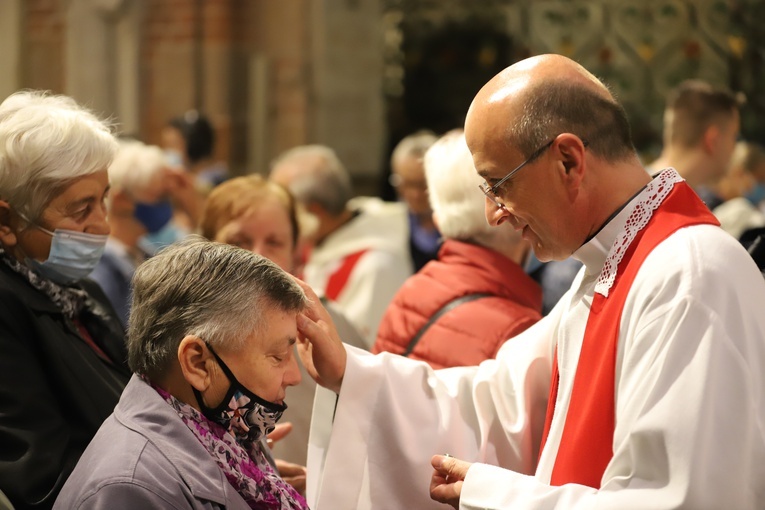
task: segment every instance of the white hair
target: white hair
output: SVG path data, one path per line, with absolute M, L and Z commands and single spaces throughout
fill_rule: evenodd
M 158 146 L 147 145 L 142 142 L 134 140 L 121 140 L 116 154 L 109 168 L 109 180 L 112 188 L 124 190 L 131 194 L 139 193 L 151 184 L 152 180 L 166 168 L 170 165 L 163 151 Z
M 484 181 L 475 170 L 471 154 L 465 141 L 464 133 L 460 130 L 454 130 L 449 132 L 432 145 L 425 155 L 424 164 L 430 202 L 439 230 L 444 238 L 466 241 L 491 236 L 493 232 L 485 217 L 485 199 L 478 186 Z
M 18 212 L 31 221 L 36 221 L 53 198 L 72 180 L 106 169 L 111 161 L 117 148 L 117 143 L 108 124 L 67 96 L 55 95 L 41 91 L 21 91 L 13 94 L 0 104 L 0 199 L 6 201 Z

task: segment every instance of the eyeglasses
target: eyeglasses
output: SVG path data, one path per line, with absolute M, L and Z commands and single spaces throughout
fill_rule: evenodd
M 531 154 L 527 159 L 492 186 L 489 186 L 487 182 L 480 184 L 479 187 L 484 194 L 499 208 L 504 208 L 504 204 L 500 202 L 497 192 L 500 186 L 513 176 L 525 166 L 533 161 L 544 153 L 553 143 L 557 137 L 555 137 Z M 587 147 L 589 142 L 582 140 L 584 146 Z
M 527 159 L 492 186 L 489 186 L 487 182 L 480 184 L 479 187 L 484 194 L 499 208 L 504 208 L 503 204 L 499 202 L 499 198 L 497 192 L 500 186 L 512 177 L 525 166 L 537 158 L 546 150 L 551 146 L 555 139 L 554 138 L 532 153 Z

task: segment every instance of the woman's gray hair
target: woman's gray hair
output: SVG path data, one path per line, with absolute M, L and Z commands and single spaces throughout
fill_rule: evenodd
M 430 202 L 439 230 L 444 238 L 465 241 L 492 234 L 493 230 L 486 220 L 484 197 L 478 186 L 484 181 L 477 173 L 462 130 L 454 130 L 449 132 L 432 145 L 425 155 L 424 166 L 429 193 Z
M 296 313 L 304 309 L 307 298 L 298 284 L 285 272 L 266 258 L 227 244 L 209 242 L 198 236 L 191 236 L 185 240 L 170 246 L 138 267 L 133 278 L 133 296 L 128 335 L 128 360 L 130 369 L 151 379 L 161 377 L 177 358 L 177 350 L 182 339 L 188 335 L 197 336 L 214 347 L 222 347 L 235 350 L 241 348 L 247 338 L 262 327 L 268 318 L 264 313 L 268 307 Z
M 67 96 L 54 95 L 41 91 L 21 91 L 11 95 L 0 104 L 0 199 L 6 201 L 17 211 L 33 222 L 38 220 L 46 206 L 70 181 L 108 168 L 117 148 L 117 142 L 108 124 Z
M 271 166 L 272 172 L 281 165 L 288 164 L 300 168 L 300 172 L 289 184 L 289 190 L 298 201 L 305 205 L 315 202 L 332 215 L 338 216 L 345 210 L 347 203 L 353 196 L 353 190 L 350 176 L 347 170 L 338 157 L 334 150 L 326 146 L 320 145 L 307 145 L 293 148 L 287 151 L 275 159 Z
M 395 146 L 391 156 L 391 162 L 395 164 L 396 161 L 409 157 L 421 159 L 427 151 L 439 138 L 432 131 L 426 130 L 421 130 L 405 137 Z

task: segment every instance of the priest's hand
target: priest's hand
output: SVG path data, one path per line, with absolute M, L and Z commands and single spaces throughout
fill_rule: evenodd
M 431 464 L 434 468 L 434 472 L 431 479 L 430 488 L 430 495 L 433 500 L 450 505 L 456 510 L 458 510 L 462 486 L 468 470 L 472 464 L 467 462 L 456 459 L 449 456 L 439 455 L 434 455 L 431 460 Z
M 308 308 L 297 316 L 298 338 L 298 352 L 307 371 L 318 384 L 339 394 L 345 372 L 347 356 L 345 348 L 329 315 L 312 289 L 302 281 L 295 279 L 303 289 L 310 302 Z

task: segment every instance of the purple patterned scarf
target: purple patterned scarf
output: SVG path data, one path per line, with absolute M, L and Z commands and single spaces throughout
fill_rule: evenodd
M 229 482 L 237 491 L 252 509 L 265 510 L 283 509 L 300 510 L 309 510 L 306 501 L 294 488 L 283 480 L 271 467 L 256 443 L 245 447 L 220 425 L 209 420 L 189 404 L 181 402 L 162 389 L 151 385 L 165 401 L 172 406 L 182 420 L 200 442 L 204 446 L 221 469 Z

